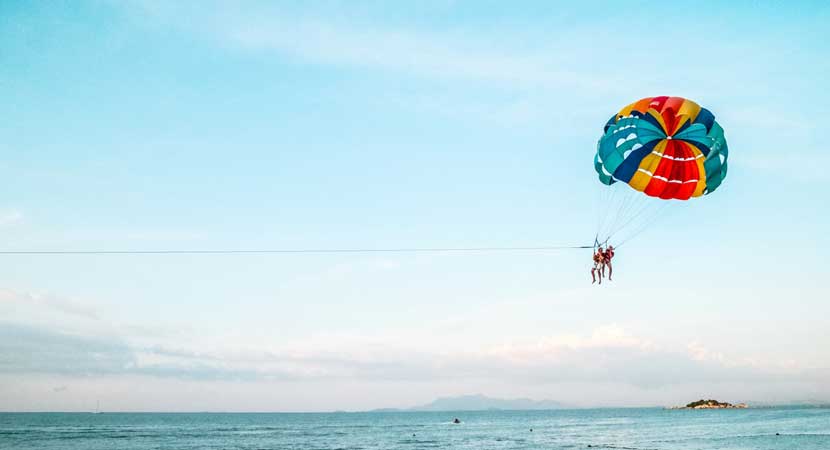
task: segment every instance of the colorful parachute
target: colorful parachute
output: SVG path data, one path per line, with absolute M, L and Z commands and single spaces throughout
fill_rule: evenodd
M 594 165 L 601 182 L 609 186 L 620 180 L 636 190 L 652 197 L 683 200 L 711 193 L 718 188 L 726 176 L 728 151 L 723 130 L 710 111 L 689 100 L 679 97 L 660 96 L 642 99 L 623 108 L 606 123 L 604 133 L 599 141 Z
M 612 242 L 618 246 L 645 231 L 655 221 L 671 212 L 678 202 L 667 202 L 672 199 L 683 200 L 711 193 L 719 187 L 726 176 L 728 150 L 722 129 L 711 112 L 684 98 L 662 96 L 642 99 L 623 108 L 608 121 L 598 145 L 594 161 L 595 169 L 603 185 L 599 185 L 598 217 L 595 245 Z

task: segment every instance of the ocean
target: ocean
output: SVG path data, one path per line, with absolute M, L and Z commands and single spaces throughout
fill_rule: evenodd
M 830 449 L 830 408 L 782 407 L 738 410 L 666 410 L 657 408 L 589 409 L 534 411 L 311 413 L 0 413 L 0 449 L 77 450 L 146 449 L 299 449 L 305 450 L 366 449 L 643 449 L 726 450 L 749 449 Z M 451 423 L 456 416 L 461 420 L 460 424 Z

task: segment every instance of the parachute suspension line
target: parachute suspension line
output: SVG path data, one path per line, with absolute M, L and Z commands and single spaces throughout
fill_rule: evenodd
M 638 210 L 626 221 L 609 236 L 609 238 L 619 234 L 625 230 L 631 225 L 637 226 L 637 229 L 643 228 L 643 230 L 649 226 L 653 220 L 657 218 L 665 206 L 665 205 L 660 206 L 657 210 L 650 213 L 650 205 L 645 205 Z M 646 220 L 638 221 L 645 216 Z
M 609 237 L 620 229 L 621 223 L 625 223 L 627 218 L 628 218 L 632 215 L 632 211 L 636 212 L 641 207 L 643 200 L 641 195 L 637 191 L 629 190 L 626 194 L 626 201 L 623 205 L 617 221 L 614 224 L 613 229 L 609 230 Z
M 626 192 L 623 196 L 621 204 L 617 210 L 613 221 L 606 234 L 606 244 L 607 246 L 607 241 L 610 237 L 618 228 L 619 222 L 628 216 L 629 211 L 637 201 L 636 197 L 630 192 Z
M 188 255 L 209 255 L 272 254 L 351 253 L 384 253 L 447 252 L 486 252 L 509 251 L 545 251 L 579 249 L 593 249 L 594 245 L 572 245 L 570 246 L 540 246 L 518 247 L 484 247 L 430 248 L 397 248 L 375 249 L 364 248 L 344 249 L 265 249 L 243 250 L 224 250 L 220 249 L 208 250 L 100 250 L 78 251 L 69 250 L 65 251 L 59 250 L 35 251 L 0 251 L 0 255 L 142 255 L 171 255 L 175 254 Z
M 600 206 L 604 211 L 603 218 L 598 228 L 599 244 L 603 244 L 609 234 L 613 229 L 615 223 L 619 220 L 620 208 L 620 204 L 629 198 L 623 193 L 619 192 L 623 187 L 619 184 L 604 188 L 611 191 L 607 196 L 607 201 L 603 202 Z
M 609 196 L 609 200 L 602 206 L 605 208 L 605 218 L 599 231 L 600 243 L 602 245 L 604 240 L 607 235 L 609 230 L 613 228 L 615 222 L 620 211 L 618 207 L 617 207 L 620 202 L 624 201 L 624 197 L 617 201 L 618 194 L 617 193 L 617 187 L 611 187 L 612 192 Z
M 604 214 L 600 214 L 600 218 L 594 240 L 594 247 L 601 246 L 606 246 L 611 243 L 617 246 L 622 242 L 632 239 L 644 231 L 654 222 L 662 216 L 667 205 L 674 202 L 654 198 L 620 183 L 609 188 L 613 191 L 603 195 L 608 200 L 601 201 L 600 210 L 604 210 Z M 622 192 L 615 191 L 622 188 Z M 608 189 L 609 185 L 602 187 Z
M 596 196 L 596 202 L 594 205 L 596 217 L 597 230 L 596 231 L 598 236 L 600 231 L 599 228 L 601 226 L 601 222 L 603 218 L 603 213 L 604 211 L 602 207 L 605 203 L 606 198 L 608 194 L 604 186 L 597 189 Z
M 651 214 L 647 220 L 644 220 L 640 227 L 620 241 L 616 246 L 619 247 L 638 236 L 645 231 L 654 223 L 665 216 L 664 212 L 669 205 L 669 201 L 661 205 L 658 209 Z
M 605 212 L 601 217 L 600 223 L 595 237 L 598 245 L 607 245 L 610 238 L 638 218 L 641 214 L 643 209 L 647 209 L 650 205 L 649 201 L 650 197 L 645 196 L 641 193 L 626 186 L 621 183 L 611 187 L 603 186 L 604 188 L 612 191 L 606 194 L 607 201 L 601 201 L 599 208 Z M 616 191 L 621 189 L 621 193 Z
M 628 218 L 620 226 L 615 228 L 609 236 L 609 238 L 623 230 L 628 226 L 645 214 L 650 208 L 650 197 L 641 197 L 635 202 L 636 206 L 629 208 L 623 216 Z
M 601 234 L 601 238 L 607 235 L 609 231 L 614 225 L 614 223 L 617 219 L 618 215 L 620 212 L 619 208 L 608 208 L 608 221 L 604 225 L 603 233 Z M 620 190 L 621 185 L 617 185 L 612 188 L 611 198 L 608 204 L 611 205 L 617 205 L 621 202 L 624 202 L 626 198 L 624 194 L 626 194 Z
M 611 187 L 603 185 L 600 189 L 600 202 L 597 206 L 600 219 L 598 221 L 596 234 L 598 239 L 601 239 L 605 234 L 605 226 L 609 220 L 610 216 L 610 212 L 607 206 L 613 204 L 615 199 L 617 190 L 612 185 Z

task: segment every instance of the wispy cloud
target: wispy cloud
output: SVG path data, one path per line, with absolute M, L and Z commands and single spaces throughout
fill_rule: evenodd
M 741 159 L 741 164 L 753 170 L 760 171 L 775 177 L 785 177 L 790 180 L 801 182 L 817 182 L 830 180 L 830 173 L 827 169 L 830 165 L 830 155 L 802 148 L 794 153 L 781 153 L 769 152 L 756 154 L 746 158 Z
M 521 54 L 482 48 L 464 40 L 463 36 L 429 34 L 422 32 L 349 27 L 320 21 L 281 21 L 253 22 L 226 31 L 226 38 L 240 45 L 254 49 L 269 50 L 311 62 L 402 72 L 407 74 L 440 79 L 465 79 L 527 86 L 576 85 L 596 88 L 607 86 L 599 79 L 561 69 L 551 60 L 540 55 Z
M 28 305 L 39 306 L 63 313 L 88 319 L 96 320 L 99 318 L 97 310 L 92 307 L 73 300 L 63 298 L 47 293 L 28 292 L 9 289 L 0 289 L 0 302 L 15 303 L 23 305 Z
M 818 116 L 808 110 L 804 111 L 793 109 L 785 111 L 759 102 L 748 106 L 729 108 L 719 113 L 718 121 L 727 129 L 727 140 L 738 142 L 741 150 L 730 155 L 730 161 L 754 171 L 764 172 L 768 175 L 803 182 L 825 181 L 830 179 L 830 173 L 825 169 L 830 163 L 830 155 L 821 149 L 822 131 L 820 124 L 825 124 L 830 117 L 823 113 Z
M 549 46 L 537 51 L 526 50 L 539 45 L 531 33 L 526 38 L 535 45 L 523 45 L 524 51 L 504 45 L 504 39 L 491 38 L 492 33 L 483 34 L 462 30 L 429 30 L 410 28 L 385 28 L 374 23 L 355 21 L 344 21 L 337 18 L 288 13 L 281 9 L 266 8 L 255 16 L 240 10 L 220 7 L 210 8 L 187 6 L 174 7 L 153 2 L 138 2 L 131 5 L 133 13 L 152 26 L 162 25 L 186 30 L 206 36 L 227 47 L 266 52 L 299 62 L 389 72 L 438 80 L 453 80 L 494 83 L 510 88 L 525 87 L 577 86 L 597 90 L 613 88 L 613 84 L 605 77 L 596 76 L 589 70 L 577 70 L 564 64 L 559 56 L 572 52 L 571 45 Z
M 759 365 L 728 363 L 723 356 L 694 344 L 685 349 L 664 349 L 646 340 L 633 336 L 616 326 L 599 327 L 588 335 L 553 336 L 533 342 L 507 344 L 476 351 L 457 349 L 445 351 L 428 351 L 409 348 L 384 348 L 381 344 L 369 345 L 371 349 L 278 351 L 247 350 L 199 351 L 161 346 L 143 347 L 131 346 L 117 337 L 72 335 L 36 327 L 0 323 L 0 372 L 21 372 L 65 374 L 134 375 L 209 380 L 284 381 L 367 380 L 396 382 L 470 379 L 532 384 L 571 382 L 615 382 L 645 388 L 696 382 L 748 382 L 788 381 L 813 382 L 826 371 L 818 370 L 806 371 L 798 368 L 767 370 Z
M 86 375 L 93 374 L 110 374 L 124 371 L 134 360 L 132 352 L 123 342 L 115 338 L 77 335 L 57 332 L 41 327 L 4 323 L 0 323 L 0 372 L 11 373 L 48 373 Z
M 176 230 L 136 230 L 124 233 L 124 238 L 129 241 L 162 242 L 172 242 L 193 241 L 204 240 L 208 235 L 203 232 Z
M 21 223 L 25 220 L 24 214 L 20 211 L 16 210 L 6 210 L 4 211 L 0 211 L 0 227 L 5 227 L 10 226 L 17 225 Z

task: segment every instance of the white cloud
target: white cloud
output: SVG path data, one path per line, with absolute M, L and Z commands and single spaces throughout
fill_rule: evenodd
M 7 210 L 5 211 L 0 211 L 0 227 L 5 227 L 17 225 L 21 223 L 25 220 L 24 214 L 17 210 Z
M 485 50 L 464 41 L 463 36 L 439 35 L 410 31 L 385 30 L 376 28 L 356 28 L 315 21 L 272 20 L 266 22 L 250 23 L 226 31 L 226 38 L 240 45 L 256 49 L 271 50 L 312 62 L 404 72 L 421 76 L 440 79 L 453 78 L 525 85 L 575 85 L 595 88 L 605 86 L 601 80 L 558 69 L 552 61 L 539 55 L 523 55 L 505 51 Z
M 28 292 L 0 288 L 0 303 L 15 303 L 19 305 L 40 307 L 44 307 L 51 310 L 74 316 L 96 320 L 99 318 L 97 310 L 92 306 L 46 293 Z
M 771 176 L 782 177 L 802 182 L 814 182 L 830 180 L 830 173 L 827 169 L 830 165 L 830 155 L 802 148 L 795 153 L 784 153 L 776 152 L 758 153 L 740 160 L 741 164 L 751 169 L 764 172 Z
M 819 124 L 826 123 L 828 117 L 812 115 L 810 111 L 788 110 L 785 115 L 782 111 L 786 109 L 786 105 L 763 103 L 745 106 L 734 106 L 720 111 L 717 120 L 726 130 L 727 142 L 740 142 L 741 151 L 730 154 L 730 162 L 757 171 L 765 172 L 771 176 L 806 182 L 824 181 L 830 179 L 826 168 L 830 162 L 830 155 L 821 149 L 822 133 Z M 770 148 L 770 143 L 774 143 L 774 148 Z
M 134 17 L 151 26 L 170 26 L 206 36 L 227 47 L 270 52 L 308 63 L 399 72 L 409 75 L 444 80 L 479 81 L 497 83 L 512 89 L 517 87 L 574 86 L 595 90 L 605 90 L 615 87 L 607 77 L 599 76 L 577 64 L 569 64 L 581 70 L 566 68 L 560 57 L 567 52 L 573 57 L 572 45 L 566 42 L 552 43 L 535 52 L 526 51 L 529 46 L 538 47 L 538 36 L 528 33 L 522 52 L 504 45 L 504 37 L 493 38 L 497 33 L 480 34 L 462 30 L 438 31 L 380 27 L 359 21 L 345 21 L 340 18 L 325 18 L 286 13 L 284 8 L 262 8 L 254 15 L 237 8 L 230 8 L 219 5 L 209 8 L 186 5 L 171 6 L 156 2 L 140 2 L 129 5 Z
M 549 332 L 528 328 L 523 336 L 495 333 L 486 342 L 478 335 L 471 337 L 462 332 L 471 322 L 428 322 L 411 329 L 380 329 L 364 332 L 327 331 L 286 338 L 249 329 L 192 329 L 177 335 L 124 329 L 100 318 L 104 312 L 50 296 L 6 290 L 0 290 L 0 305 L 11 311 L 0 324 L 0 375 L 25 378 L 30 374 L 58 379 L 44 389 L 61 384 L 75 386 L 77 376 L 120 378 L 131 377 L 193 383 L 235 382 L 254 383 L 315 383 L 321 386 L 336 386 L 351 382 L 365 386 L 394 384 L 432 386 L 435 395 L 467 394 L 470 385 L 489 394 L 545 396 L 544 390 L 553 386 L 579 385 L 582 391 L 563 398 L 579 398 L 578 404 L 592 405 L 610 397 L 597 395 L 594 390 L 603 386 L 620 386 L 637 396 L 651 391 L 649 399 L 663 399 L 671 405 L 667 392 L 681 392 L 690 386 L 724 386 L 742 383 L 761 395 L 743 398 L 764 399 L 765 389 L 783 398 L 793 384 L 800 386 L 792 399 L 811 389 L 818 392 L 828 369 L 802 360 L 778 361 L 734 352 L 693 341 L 647 338 L 615 322 L 567 332 Z M 493 325 L 516 308 L 515 301 L 471 317 L 465 319 Z M 360 268 L 371 271 L 388 269 L 385 259 Z M 41 314 L 22 314 L 24 306 Z M 532 300 L 550 306 L 550 299 Z M 448 390 L 438 389 L 448 384 L 458 387 Z M 618 398 L 615 404 L 625 404 L 625 398 Z
M 687 347 L 689 354 L 693 360 L 702 362 L 711 361 L 722 363 L 725 359 L 724 355 L 719 352 L 713 352 L 703 346 L 699 342 L 690 342 Z
M 637 337 L 614 325 L 599 327 L 587 335 L 550 336 L 534 342 L 508 343 L 479 350 L 448 348 L 442 351 L 419 349 L 412 346 L 388 345 L 381 341 L 367 339 L 355 347 L 356 339 L 346 346 L 341 340 L 326 348 L 285 349 L 268 351 L 244 348 L 206 351 L 164 346 L 136 347 L 115 336 L 87 336 L 63 333 L 43 328 L 6 324 L 0 326 L 5 341 L 0 357 L 7 362 L 0 370 L 14 372 L 131 374 L 194 379 L 284 380 L 433 381 L 444 379 L 471 379 L 538 384 L 556 382 L 607 382 L 624 383 L 645 388 L 695 381 L 765 381 L 781 379 L 798 381 L 811 380 L 797 366 L 786 370 L 727 360 L 722 355 L 692 343 L 685 349 L 664 349 L 648 341 Z
M 359 273 L 381 273 L 400 269 L 401 263 L 399 260 L 387 258 L 371 258 L 373 259 L 360 260 L 337 264 L 325 271 L 319 278 L 323 280 L 338 280 L 345 279 Z
M 676 404 L 698 395 L 755 400 L 820 399 L 826 393 L 827 368 L 771 367 L 758 363 L 729 362 L 726 357 L 692 342 L 687 348 L 663 348 L 616 325 L 601 326 L 588 333 L 546 337 L 535 341 L 515 342 L 474 350 L 449 346 L 444 350 L 424 350 L 411 345 L 387 344 L 382 338 L 354 338 L 345 342 L 330 342 L 329 347 L 263 350 L 247 348 L 208 350 L 163 345 L 139 346 L 117 335 L 67 333 L 44 327 L 0 323 L 0 378 L 25 386 L 28 380 L 43 379 L 45 391 L 58 386 L 73 386 L 68 395 L 45 397 L 33 390 L 35 398 L 20 397 L 16 392 L 0 393 L 24 406 L 39 401 L 42 409 L 55 408 L 61 401 L 84 400 L 83 390 L 74 390 L 89 380 L 101 380 L 107 387 L 127 382 L 141 384 L 145 393 L 180 399 L 179 391 L 234 382 L 233 389 L 280 393 L 265 403 L 249 399 L 235 403 L 226 399 L 201 408 L 205 410 L 251 409 L 282 410 L 317 410 L 331 408 L 369 408 L 424 403 L 439 395 L 457 395 L 479 390 L 497 396 L 525 396 L 556 399 L 583 406 Z M 158 410 L 164 401 L 153 406 L 122 391 L 104 388 L 108 403 L 126 411 L 143 407 Z M 279 401 L 300 386 L 313 386 L 314 391 L 332 393 L 316 407 L 298 399 L 288 407 Z M 356 386 L 371 401 L 341 398 L 342 386 Z M 170 402 L 163 408 L 192 410 L 202 403 L 188 399 L 186 403 Z M 409 391 L 380 401 L 376 393 L 390 389 Z
M 207 233 L 201 232 L 170 230 L 136 230 L 124 233 L 124 238 L 130 241 L 163 242 L 166 241 L 177 242 L 203 240 L 207 237 Z
M 490 351 L 491 354 L 513 361 L 526 361 L 544 359 L 554 359 L 566 353 L 570 352 L 597 349 L 632 349 L 646 351 L 654 350 L 655 346 L 650 342 L 633 336 L 617 325 L 608 325 L 595 328 L 589 336 L 572 335 L 553 336 L 540 339 L 537 343 L 523 344 L 507 344 L 496 347 Z
M 78 335 L 57 332 L 48 328 L 6 323 L 0 323 L 0 372 L 11 373 L 43 373 L 84 375 L 89 374 L 117 373 L 129 366 L 132 359 L 132 352 L 121 340 L 111 337 Z

